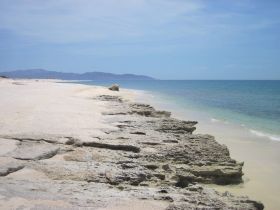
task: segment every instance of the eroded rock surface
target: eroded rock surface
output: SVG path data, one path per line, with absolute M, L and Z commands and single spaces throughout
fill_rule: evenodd
M 28 141 L 22 141 L 18 146 L 18 148 L 12 152 L 7 154 L 7 155 L 12 157 L 16 159 L 25 160 L 34 160 L 47 159 L 52 157 L 57 154 L 58 150 L 59 152 L 59 147 L 55 145 L 47 143 L 36 143 Z
M 263 209 L 263 205 L 246 197 L 235 197 L 228 193 L 219 193 L 200 184 L 237 184 L 242 182 L 242 169 L 243 163 L 239 163 L 232 159 L 226 146 L 218 144 L 213 136 L 193 134 L 197 122 L 191 121 L 183 121 L 172 118 L 170 112 L 156 110 L 150 105 L 129 102 L 118 96 L 102 95 L 87 100 L 105 101 L 108 111 L 103 113 L 103 120 L 116 128 L 95 136 L 89 136 L 85 139 L 67 135 L 56 136 L 52 135 L 42 137 L 32 134 L 1 136 L 5 145 L 9 146 L 9 152 L 0 152 L 0 168 L 0 207 L 6 209 L 24 207 L 38 209 L 76 209 L 80 208 L 97 209 L 121 200 L 127 201 L 137 199 L 165 202 L 165 208 L 169 210 L 196 209 Z
M 23 168 L 24 168 L 24 164 L 23 164 L 20 162 L 12 158 L 0 157 L 0 176 L 3 177 L 1 176 L 6 176 L 11 173 L 15 172 Z

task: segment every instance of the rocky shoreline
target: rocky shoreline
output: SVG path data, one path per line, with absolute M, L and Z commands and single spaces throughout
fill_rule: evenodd
M 184 121 L 172 118 L 170 112 L 156 110 L 150 105 L 131 102 L 115 94 L 97 95 L 88 99 L 103 103 L 107 111 L 102 112 L 104 122 L 111 125 L 114 129 L 102 129 L 103 134 L 94 135 L 84 139 L 76 136 L 65 136 L 34 134 L 0 134 L 1 145 L 9 145 L 10 151 L 0 153 L 0 198 L 1 196 L 0 207 L 7 206 L 9 202 L 21 201 L 23 206 L 30 206 L 34 209 L 94 209 L 105 208 L 109 204 L 121 200 L 137 200 L 163 202 L 167 210 L 196 209 L 264 209 L 263 203 L 251 200 L 247 197 L 236 197 L 227 192 L 219 193 L 204 184 L 215 184 L 222 185 L 242 183 L 242 164 L 232 159 L 226 146 L 220 144 L 210 135 L 193 134 L 197 121 Z M 43 200 L 49 203 L 38 202 Z

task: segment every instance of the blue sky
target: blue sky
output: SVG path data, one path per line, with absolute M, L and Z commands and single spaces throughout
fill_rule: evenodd
M 0 71 L 8 71 L 18 69 L 41 68 L 58 71 L 69 72 L 104 71 L 104 72 L 145 74 L 162 79 L 280 79 L 280 0 L 274 0 L 12 0 L 0 0 Z

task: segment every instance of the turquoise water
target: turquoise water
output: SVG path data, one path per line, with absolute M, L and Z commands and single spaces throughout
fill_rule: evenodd
M 169 80 L 153 80 L 151 81 L 91 81 L 81 82 L 84 84 L 88 84 L 108 86 L 114 83 L 118 83 L 121 87 L 148 91 L 154 93 L 159 98 L 164 101 L 177 106 L 181 109 L 196 110 L 206 112 L 215 120 L 220 120 L 239 124 L 246 127 L 251 130 L 251 132 L 257 135 L 263 136 L 267 135 L 272 140 L 280 140 L 280 81 L 215 81 Z

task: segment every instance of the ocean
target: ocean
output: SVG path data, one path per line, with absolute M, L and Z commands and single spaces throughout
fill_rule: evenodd
M 195 80 L 149 80 L 129 81 L 125 80 L 117 81 L 110 81 L 83 81 L 78 83 L 104 86 L 108 87 L 113 83 L 119 84 L 121 88 L 125 88 L 144 91 L 148 95 L 153 96 L 153 100 L 163 104 L 173 110 L 180 110 L 181 114 L 185 111 L 193 111 L 209 117 L 212 123 L 218 122 L 229 123 L 238 125 L 248 129 L 248 131 L 257 136 L 266 137 L 271 140 L 280 141 L 280 81 L 237 81 L 211 80 L 207 81 Z

